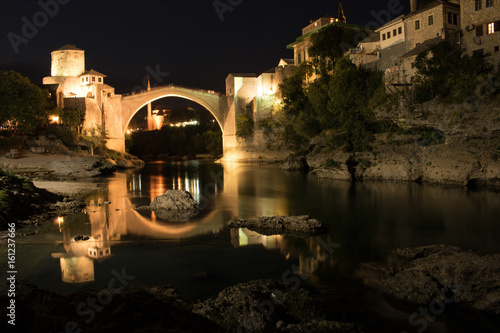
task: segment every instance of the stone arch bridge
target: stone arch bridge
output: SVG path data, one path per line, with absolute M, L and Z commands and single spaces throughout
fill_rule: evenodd
M 172 85 L 155 87 L 151 89 L 125 95 L 115 95 L 116 100 L 103 108 L 103 113 L 105 121 L 105 128 L 108 139 L 107 147 L 121 152 L 125 152 L 125 133 L 129 124 L 133 117 L 138 111 L 149 103 L 162 98 L 169 97 L 180 97 L 198 103 L 212 113 L 222 130 L 223 136 L 223 143 L 224 153 L 232 147 L 237 147 L 236 132 L 236 125 L 235 110 L 233 105 L 225 95 L 212 91 L 188 88 Z

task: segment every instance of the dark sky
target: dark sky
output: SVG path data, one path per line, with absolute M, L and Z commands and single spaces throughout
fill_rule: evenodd
M 39 3 L 53 3 L 58 0 L 18 0 L 6 2 L 2 5 L 0 24 L 1 41 L 0 46 L 0 69 L 10 69 L 18 71 L 31 79 L 33 83 L 40 84 L 43 77 L 50 75 L 50 52 L 66 44 L 73 44 L 86 51 L 86 69 L 94 69 L 107 75 L 106 83 L 117 88 L 117 93 L 125 93 L 142 84 L 143 78 L 148 75 L 148 67 L 170 73 L 167 77 L 159 77 L 164 85 L 170 83 L 224 92 L 225 79 L 229 73 L 253 72 L 258 74 L 277 65 L 280 58 L 293 58 L 293 52 L 286 49 L 286 45 L 294 41 L 309 21 L 327 14 L 337 16 L 338 1 L 310 0 L 217 0 L 221 3 L 234 4 L 231 11 L 225 11 L 222 21 L 214 7 L 214 0 L 190 0 L 176 1 L 144 0 L 139 1 L 121 0 L 60 0 L 58 11 L 50 17 L 39 12 L 43 9 Z M 388 9 L 388 2 L 399 3 L 399 0 L 352 0 L 342 2 L 348 23 L 363 25 L 378 19 L 369 12 L 379 13 Z M 23 38 L 23 18 L 32 23 L 36 18 L 40 27 L 21 43 L 17 55 L 8 36 L 18 35 Z M 409 6 L 409 0 L 400 0 L 406 11 Z M 377 21 L 392 19 L 399 15 L 392 14 Z M 152 84 L 158 83 L 152 78 Z

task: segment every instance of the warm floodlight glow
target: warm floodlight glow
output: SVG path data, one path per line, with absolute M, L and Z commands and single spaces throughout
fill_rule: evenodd
M 60 118 L 59 117 L 59 116 L 52 115 L 54 116 L 50 116 L 50 121 L 53 123 L 59 123 Z

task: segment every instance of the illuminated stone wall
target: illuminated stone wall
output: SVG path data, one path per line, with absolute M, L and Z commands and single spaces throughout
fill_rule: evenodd
M 407 50 L 410 50 L 414 48 L 419 44 L 436 37 L 440 37 L 444 39 L 448 37 L 454 32 L 460 30 L 460 7 L 457 5 L 449 3 L 447 4 L 441 3 L 437 5 L 428 7 L 405 16 L 404 20 L 406 32 L 406 41 L 405 41 Z M 448 23 L 448 13 L 454 14 L 458 16 L 457 24 Z M 430 16 L 432 16 L 432 22 L 428 21 Z M 419 29 L 416 29 L 417 21 Z
M 81 74 L 85 71 L 85 58 L 84 51 L 77 48 L 69 46 L 66 46 L 58 50 L 52 52 L 51 65 L 51 76 L 76 77 Z

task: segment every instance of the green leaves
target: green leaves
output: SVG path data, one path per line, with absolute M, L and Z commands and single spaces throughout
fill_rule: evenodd
M 0 71 L 0 123 L 2 124 L 9 120 L 17 123 L 17 129 L 26 134 L 33 134 L 46 120 L 46 113 L 48 106 L 48 92 L 32 84 L 28 78 L 22 76 L 18 73 L 11 71 Z
M 418 75 L 415 79 L 417 98 L 420 103 L 435 97 L 448 98 L 454 101 L 461 101 L 470 96 L 474 96 L 476 88 L 481 84 L 480 79 L 490 74 L 493 68 L 482 58 L 476 57 L 462 56 L 462 50 L 455 47 L 446 40 L 432 46 L 427 50 L 419 54 L 416 58 L 415 65 L 418 71 Z

